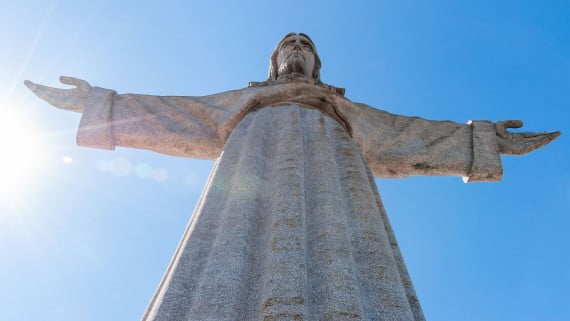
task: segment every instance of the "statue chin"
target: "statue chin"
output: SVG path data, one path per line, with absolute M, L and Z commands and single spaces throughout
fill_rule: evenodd
M 288 75 L 288 74 L 292 75 L 296 74 L 304 76 L 310 76 L 306 73 L 305 68 L 305 64 L 303 60 L 302 59 L 298 59 L 292 58 L 283 63 L 279 69 L 279 75 Z

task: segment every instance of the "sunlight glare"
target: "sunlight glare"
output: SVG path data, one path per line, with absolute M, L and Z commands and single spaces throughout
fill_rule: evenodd
M 42 155 L 38 137 L 29 121 L 22 115 L 4 112 L 9 107 L 5 104 L 0 105 L 0 145 L 2 149 L 2 155 L 0 158 L 0 198 L 12 199 L 17 198 L 24 188 L 28 187 L 32 179 L 42 164 Z

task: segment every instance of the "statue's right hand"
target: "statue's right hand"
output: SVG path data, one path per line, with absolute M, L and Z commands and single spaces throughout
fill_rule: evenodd
M 59 81 L 65 84 L 74 86 L 77 88 L 67 89 L 62 89 L 50 87 L 34 83 L 28 80 L 23 83 L 36 95 L 50 104 L 58 108 L 81 113 L 84 110 L 85 102 L 91 88 L 89 83 L 80 79 L 71 77 L 61 76 Z

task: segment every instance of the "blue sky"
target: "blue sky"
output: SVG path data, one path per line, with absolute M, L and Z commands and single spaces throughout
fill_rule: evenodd
M 568 144 L 570 95 L 570 7 L 569 1 L 388 1 L 352 2 L 186 1 L 3 1 L 0 13 L 0 124 L 3 148 L 0 175 L 16 180 L 0 189 L 0 307 L 2 320 L 137 320 L 141 316 L 166 267 L 194 207 L 213 162 L 178 158 L 143 151 L 120 148 L 113 152 L 80 148 L 74 144 L 79 114 L 57 110 L 36 98 L 22 85 L 25 79 L 57 87 L 59 75 L 76 76 L 98 86 L 125 92 L 165 95 L 203 95 L 245 87 L 249 81 L 265 80 L 270 52 L 286 32 L 307 32 L 315 42 L 323 63 L 322 80 L 347 90 L 347 98 L 395 113 L 463 123 L 470 119 L 523 119 L 527 131 L 563 130 L 563 136 L 548 147 L 523 157 L 503 157 L 504 177 L 501 183 L 464 184 L 458 177 L 424 177 L 376 180 L 428 320 L 518 320 L 570 320 L 570 232 L 570 152 Z M 39 149 L 32 164 L 22 173 L 15 171 L 25 152 L 13 144 L 25 140 Z

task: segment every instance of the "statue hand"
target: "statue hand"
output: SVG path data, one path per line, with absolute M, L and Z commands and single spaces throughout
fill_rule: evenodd
M 522 155 L 533 151 L 546 145 L 561 135 L 560 131 L 541 133 L 513 133 L 506 130 L 508 128 L 519 128 L 523 126 L 523 122 L 519 120 L 508 120 L 495 123 L 494 125 L 499 141 L 499 149 L 500 153 L 512 155 Z
M 36 95 L 50 104 L 58 108 L 81 113 L 84 109 L 85 101 L 91 88 L 89 83 L 80 79 L 71 77 L 61 76 L 59 82 L 69 85 L 75 86 L 77 88 L 67 89 L 60 89 L 37 84 L 27 80 L 23 83 Z

